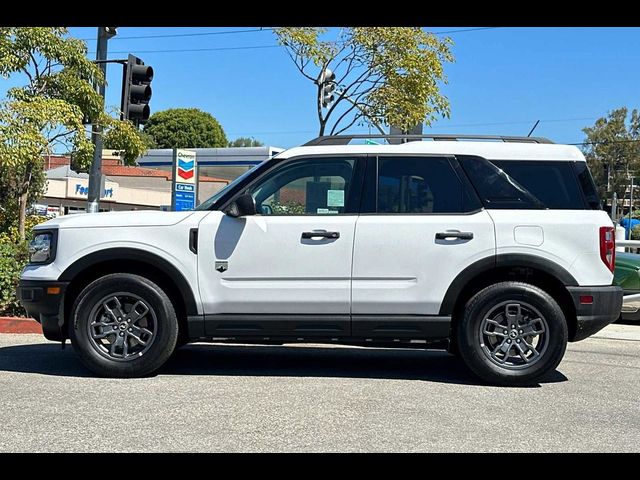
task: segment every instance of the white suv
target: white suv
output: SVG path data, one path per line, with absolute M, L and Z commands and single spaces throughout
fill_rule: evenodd
M 568 342 L 586 338 L 620 316 L 623 290 L 612 285 L 615 253 L 613 223 L 602 209 L 583 155 L 575 146 L 557 145 L 542 138 L 435 136 L 343 136 L 321 137 L 264 161 L 191 212 L 132 211 L 61 217 L 36 226 L 31 262 L 24 270 L 18 291 L 23 305 L 42 325 L 46 339 L 71 341 L 84 364 L 99 375 L 122 377 L 149 375 L 164 364 L 177 346 L 193 341 L 275 344 L 301 342 L 403 347 L 446 347 L 486 381 L 501 384 L 530 384 L 558 366 Z M 373 137 L 391 144 L 354 144 L 354 138 Z

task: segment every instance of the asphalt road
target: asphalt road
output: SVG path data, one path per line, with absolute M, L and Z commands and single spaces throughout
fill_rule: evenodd
M 447 451 L 514 452 L 544 451 L 577 452 L 591 451 L 640 452 L 640 326 L 612 325 L 599 336 L 571 345 L 557 371 L 535 388 L 504 388 L 481 385 L 456 358 L 442 352 L 362 349 L 353 347 L 301 346 L 264 347 L 194 344 L 183 349 L 153 378 L 126 380 L 93 378 L 77 360 L 71 348 L 61 351 L 59 344 L 49 343 L 38 335 L 0 334 L 0 451 L 64 451 L 81 452 L 156 451 Z

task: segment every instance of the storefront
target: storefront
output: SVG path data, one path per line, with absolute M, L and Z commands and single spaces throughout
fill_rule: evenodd
M 103 161 L 104 186 L 100 201 L 100 211 L 131 210 L 168 210 L 171 204 L 171 172 L 157 169 L 123 166 L 118 157 L 106 156 Z M 47 187 L 45 194 L 33 207 L 38 213 L 53 216 L 85 212 L 88 194 L 88 174 L 75 172 L 69 167 L 69 157 L 47 157 L 45 166 L 56 166 L 46 171 Z M 202 201 L 218 191 L 228 184 L 229 180 L 209 176 L 199 175 L 199 201 Z
M 202 148 L 188 148 L 196 152 L 199 174 L 224 179 L 231 181 L 254 166 L 282 151 L 282 148 L 267 146 L 259 147 Z M 150 149 L 146 154 L 138 159 L 137 163 L 142 167 L 151 167 L 166 171 L 171 171 L 173 156 L 173 149 Z

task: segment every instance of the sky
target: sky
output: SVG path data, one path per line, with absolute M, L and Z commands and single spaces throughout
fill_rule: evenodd
M 442 85 L 442 93 L 450 100 L 451 114 L 449 119 L 440 119 L 425 129 L 425 133 L 527 135 L 536 121 L 541 120 L 533 135 L 547 137 L 559 143 L 576 143 L 584 140 L 582 129 L 611 110 L 622 106 L 639 107 L 638 89 L 640 74 L 640 28 L 472 27 L 452 27 L 425 28 L 435 33 L 444 32 L 453 40 L 452 52 L 456 62 L 444 65 L 449 84 Z M 318 131 L 314 97 L 315 87 L 297 71 L 283 48 L 278 46 L 272 30 L 249 27 L 182 28 L 119 27 L 117 36 L 109 40 L 109 59 L 125 58 L 131 52 L 154 68 L 153 93 L 150 105 L 152 112 L 174 107 L 196 107 L 213 114 L 222 125 L 229 139 L 245 136 L 253 136 L 268 145 L 286 148 L 301 144 L 316 136 Z M 119 106 L 122 70 L 116 63 L 108 66 L 107 106 Z M 70 28 L 73 37 L 87 39 L 90 58 L 95 58 L 96 27 Z M 0 98 L 9 86 L 22 83 L 22 79 L 0 80 Z M 369 132 L 366 127 L 354 127 L 351 132 Z

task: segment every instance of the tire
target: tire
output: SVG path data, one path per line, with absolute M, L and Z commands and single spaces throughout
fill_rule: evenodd
M 87 286 L 79 295 L 74 304 L 69 325 L 69 337 L 74 348 L 83 364 L 92 371 L 100 376 L 121 378 L 140 377 L 151 374 L 163 365 L 171 355 L 175 348 L 178 334 L 178 324 L 176 314 L 171 301 L 158 285 L 146 278 L 137 275 L 120 273 L 107 275 L 96 280 Z
M 174 350 L 173 354 L 174 353 L 180 349 L 181 349 L 186 346 L 190 343 L 187 339 L 181 338 L 180 339 L 180 334 L 177 341 Z
M 567 345 L 568 333 L 567 323 L 563 311 L 556 301 L 542 289 L 526 283 L 509 281 L 496 284 L 488 287 L 475 294 L 466 304 L 463 317 L 457 331 L 458 348 L 461 357 L 468 367 L 480 378 L 492 384 L 511 386 L 531 385 L 556 368 L 563 357 Z

